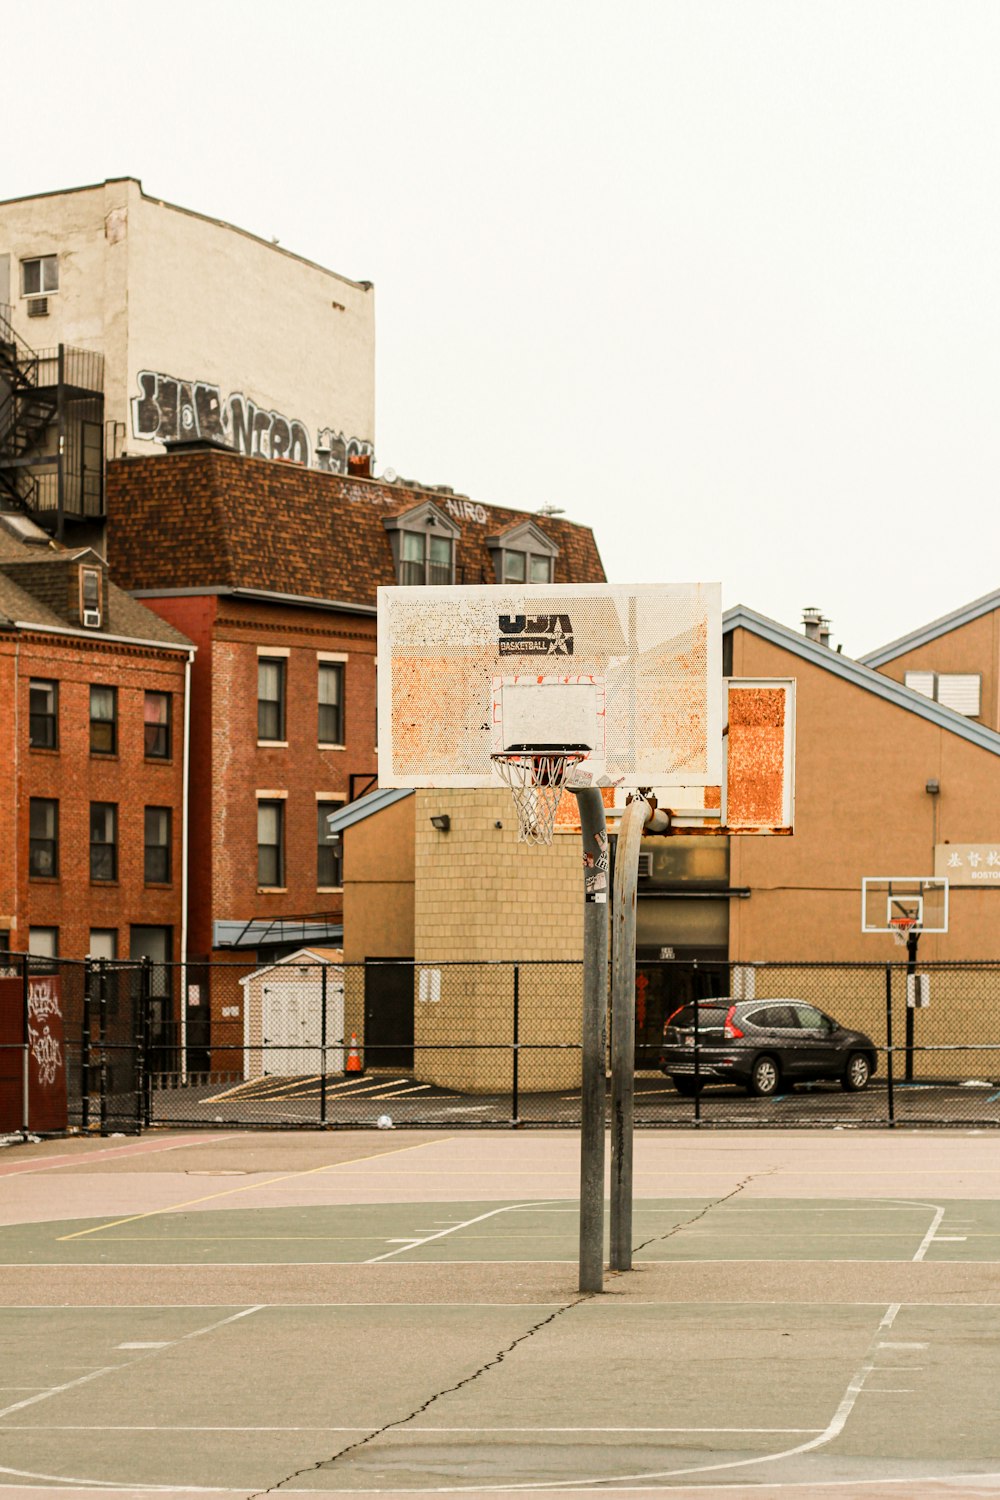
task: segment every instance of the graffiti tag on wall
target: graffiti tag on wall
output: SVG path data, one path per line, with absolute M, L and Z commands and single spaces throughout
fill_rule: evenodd
M 44 1087 L 51 1086 L 63 1065 L 63 1056 L 59 1037 L 53 1033 L 47 1020 L 51 1017 L 63 1018 L 53 979 L 29 979 L 28 1012 L 28 1034 L 31 1053 L 36 1065 L 39 1082 Z
M 138 374 L 139 395 L 131 400 L 132 432 L 135 438 L 163 442 L 203 439 L 219 442 L 246 456 L 285 459 L 340 474 L 347 474 L 349 456 L 374 453 L 372 444 L 327 427 L 319 431 L 314 448 L 304 422 L 273 410 L 264 410 L 242 392 L 233 392 L 223 401 L 219 386 L 205 382 L 179 379 L 163 373 L 145 370 Z

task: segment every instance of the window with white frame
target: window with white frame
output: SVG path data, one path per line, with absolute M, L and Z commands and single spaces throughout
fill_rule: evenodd
M 455 565 L 456 551 L 460 530 L 444 511 L 429 500 L 400 515 L 385 518 L 383 524 L 389 533 L 397 581 L 403 586 L 450 585 L 455 581 L 456 569 Z
M 344 663 L 319 660 L 318 665 L 318 740 L 321 745 L 344 745 Z
M 904 682 L 906 686 L 968 717 L 978 717 L 981 710 L 981 674 L 969 673 L 937 673 L 925 671 L 909 671 L 904 674 Z
M 257 800 L 258 849 L 258 885 L 262 887 L 281 888 L 283 884 L 284 868 L 284 802 L 279 800 Z
M 329 817 L 341 810 L 342 803 L 331 801 L 317 801 L 317 886 L 322 889 L 340 889 L 343 884 L 343 847 L 340 835 L 329 833 Z
M 26 297 L 47 295 L 58 290 L 59 282 L 58 257 L 54 254 L 30 258 L 21 261 L 21 273 L 22 295 Z
M 505 532 L 485 538 L 493 561 L 496 583 L 533 584 L 547 584 L 553 582 L 555 561 L 560 549 L 532 522 L 523 522 Z
M 450 537 L 419 532 L 403 532 L 401 541 L 400 583 L 404 585 L 450 584 L 453 576 L 453 542 Z

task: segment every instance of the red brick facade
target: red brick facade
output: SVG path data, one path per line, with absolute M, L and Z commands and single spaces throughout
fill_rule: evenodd
M 5 781 L 13 795 L 0 798 L 0 839 L 9 854 L 0 867 L 0 928 L 10 931 L 13 951 L 27 950 L 29 928 L 56 928 L 61 957 L 82 958 L 88 953 L 93 929 L 116 932 L 118 957 L 130 955 L 134 926 L 170 928 L 172 960 L 180 960 L 183 923 L 182 876 L 184 845 L 183 782 L 183 739 L 186 652 L 101 639 L 83 640 L 59 634 L 25 631 L 0 638 L 0 755 L 14 775 Z M 48 878 L 29 873 L 29 818 L 32 797 L 58 802 L 57 875 Z M 117 878 L 93 881 L 90 864 L 90 808 L 92 802 L 111 803 L 117 808 Z M 58 743 L 55 749 L 32 748 L 29 742 L 30 683 L 35 679 L 58 684 Z M 168 808 L 171 815 L 170 881 L 147 884 L 145 877 L 145 808 Z M 117 689 L 117 746 L 114 754 L 93 754 L 90 747 L 90 685 Z M 149 758 L 145 753 L 145 692 L 171 694 L 172 742 L 169 759 Z
M 340 923 L 343 909 L 341 888 L 321 888 L 317 868 L 317 800 L 347 801 L 353 787 L 375 777 L 375 617 L 207 595 L 149 599 L 147 605 L 198 644 L 192 690 L 190 823 L 191 859 L 189 953 L 205 957 L 214 949 L 213 924 L 322 916 L 329 923 Z M 286 676 L 285 732 L 281 743 L 259 743 L 257 722 L 258 658 L 269 652 L 280 653 Z M 280 888 L 263 888 L 258 885 L 257 803 L 260 792 L 284 804 L 284 875 Z M 341 658 L 345 691 L 343 748 L 319 748 L 317 685 L 320 654 Z

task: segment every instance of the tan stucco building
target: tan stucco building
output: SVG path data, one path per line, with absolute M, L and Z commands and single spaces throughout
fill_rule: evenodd
M 85 524 L 93 531 L 103 520 L 102 459 L 162 452 L 166 444 L 208 439 L 247 455 L 279 458 L 347 474 L 352 458 L 363 473 L 374 444 L 374 294 L 371 284 L 348 279 L 244 230 L 149 196 L 133 177 L 0 203 L 0 399 L 22 381 L 21 433 L 0 445 L 0 503 L 4 481 L 19 486 L 19 501 L 50 530 Z M 26 471 L 23 459 L 35 453 L 39 463 Z
M 636 950 L 640 967 L 667 956 L 730 964 L 887 962 L 901 957 L 891 938 L 861 932 L 861 881 L 867 875 L 932 875 L 943 848 L 1000 842 L 1000 732 L 743 606 L 724 616 L 724 670 L 736 678 L 796 679 L 796 808 L 794 836 L 716 838 L 688 833 L 642 840 Z M 579 835 L 558 832 L 550 849 L 519 845 L 509 796 L 499 791 L 423 790 L 395 795 L 392 818 L 405 824 L 405 860 L 396 865 L 384 809 L 367 818 L 360 802 L 345 833 L 345 919 L 345 958 L 358 962 L 379 951 L 401 957 L 407 942 L 418 965 L 467 964 L 464 986 L 451 982 L 453 1005 L 415 1006 L 418 1045 L 422 1026 L 425 1044 L 474 1013 L 476 1041 L 488 1043 L 507 1012 L 477 1001 L 476 986 L 494 983 L 472 966 L 501 960 L 578 962 L 583 942 Z M 1000 888 L 958 880 L 952 885 L 948 934 L 922 936 L 921 960 L 971 960 L 1000 958 Z M 481 1053 L 480 1074 L 459 1077 L 446 1055 L 422 1054 L 427 1076 L 475 1090 L 491 1086 L 489 1053 Z M 536 1087 L 561 1087 L 573 1063 L 551 1057 L 538 1060 Z M 957 1012 L 939 1005 L 929 1026 L 962 1024 Z M 791 983 L 788 972 L 759 978 L 759 992 Z M 567 967 L 563 998 L 577 997 L 578 977 Z M 534 1018 L 544 1027 L 549 990 L 539 995 Z M 412 904 L 403 896 L 412 863 Z M 650 1036 L 659 1021 L 651 1003 Z M 961 656 L 964 670 L 980 658 Z M 447 817 L 446 832 L 431 822 Z

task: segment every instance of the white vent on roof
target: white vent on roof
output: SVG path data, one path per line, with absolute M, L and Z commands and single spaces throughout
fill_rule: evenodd
M 101 613 L 99 609 L 95 608 L 85 608 L 83 611 L 83 624 L 85 628 L 92 629 L 99 629 L 101 625 Z

